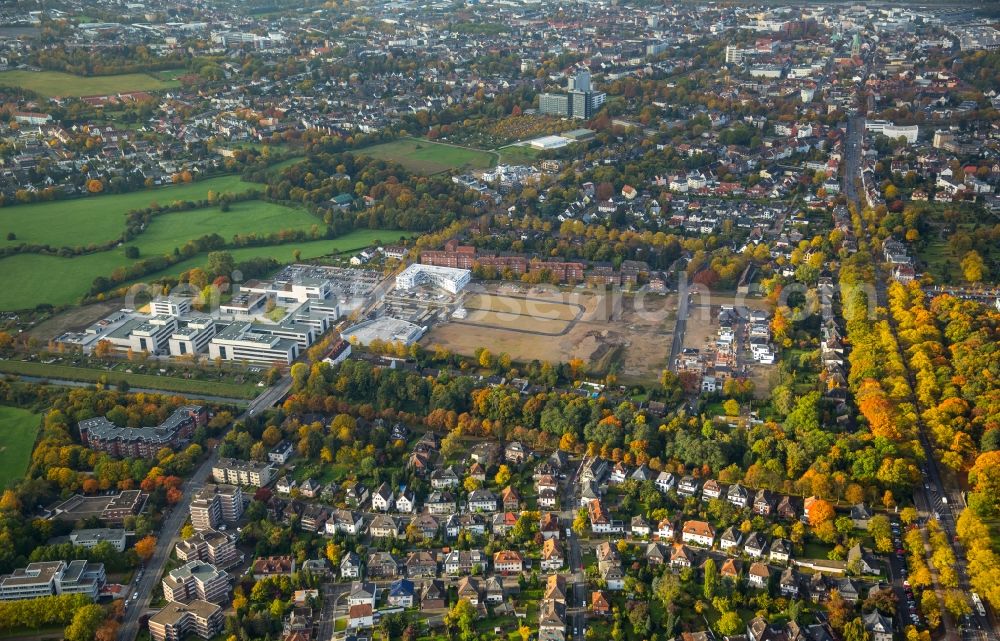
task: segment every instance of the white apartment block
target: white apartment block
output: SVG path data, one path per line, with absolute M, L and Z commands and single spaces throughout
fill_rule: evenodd
M 148 622 L 151 638 L 155 641 L 179 641 L 191 632 L 204 639 L 210 639 L 222 632 L 224 621 L 223 610 L 219 605 L 200 600 L 194 600 L 186 604 L 176 603 L 170 603 L 159 612 L 151 617 Z
M 275 477 L 275 468 L 269 463 L 259 463 L 227 458 L 223 458 L 216 463 L 212 470 L 213 478 L 217 483 L 246 486 L 261 487 L 268 485 Z
M 215 603 L 221 603 L 228 599 L 230 584 L 229 575 L 224 571 L 217 569 L 214 565 L 197 560 L 193 560 L 170 572 L 162 581 L 164 597 L 169 601 L 182 603 L 194 600 L 200 600 Z

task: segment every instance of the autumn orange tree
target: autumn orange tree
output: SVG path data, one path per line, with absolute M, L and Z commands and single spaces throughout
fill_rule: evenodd
M 144 561 L 148 561 L 153 556 L 157 542 L 157 537 L 150 535 L 148 535 L 135 543 L 134 548 L 137 555 Z

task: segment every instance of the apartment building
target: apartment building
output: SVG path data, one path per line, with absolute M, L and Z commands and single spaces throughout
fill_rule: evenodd
M 224 571 L 220 570 L 213 565 L 199 560 L 193 560 L 170 572 L 162 581 L 162 585 L 164 596 L 168 601 L 183 603 L 195 600 L 201 600 L 213 603 L 222 603 L 228 599 L 230 587 L 230 576 Z
M 151 637 L 154 641 L 179 641 L 191 632 L 204 639 L 210 639 L 223 631 L 224 621 L 223 609 L 219 605 L 200 600 L 193 600 L 186 604 L 178 603 L 169 603 L 161 611 L 150 617 L 148 624 Z
M 211 529 L 196 532 L 193 536 L 176 543 L 175 550 L 178 559 L 185 562 L 200 561 L 222 568 L 227 568 L 234 564 L 240 557 L 234 542 L 227 534 Z
M 193 527 L 198 531 L 212 529 L 223 523 L 234 523 L 240 519 L 244 509 L 244 496 L 240 485 L 208 483 L 193 496 L 190 506 L 190 514 Z
M 216 463 L 212 470 L 213 478 L 217 483 L 246 486 L 261 487 L 268 485 L 274 478 L 276 471 L 271 463 L 259 463 L 228 458 L 223 458 Z
M 93 450 L 106 452 L 114 456 L 151 458 L 163 447 L 175 449 L 188 443 L 196 427 L 207 423 L 208 412 L 203 406 L 189 405 L 178 408 L 161 425 L 145 427 L 120 427 L 103 417 L 95 417 L 79 422 L 78 427 L 83 444 Z

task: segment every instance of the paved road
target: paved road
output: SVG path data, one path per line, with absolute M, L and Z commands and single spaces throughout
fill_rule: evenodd
M 128 605 L 118 635 L 118 641 L 133 641 L 138 633 L 141 616 L 148 612 L 153 589 L 160 580 L 164 567 L 179 536 L 180 531 L 188 516 L 192 495 L 202 488 L 211 474 L 211 470 L 218 459 L 218 448 L 214 448 L 182 486 L 183 498 L 166 513 L 159 531 L 157 544 L 152 557 L 146 564 L 141 577 L 130 586 Z M 287 394 L 291 386 L 290 376 L 285 376 L 274 386 L 267 389 L 249 404 L 247 411 L 237 417 L 237 421 L 242 420 L 258 411 L 272 406 Z M 138 598 L 131 598 L 132 593 L 136 594 Z
M 683 347 L 684 339 L 689 312 L 689 299 L 690 293 L 686 283 L 686 279 L 681 275 L 678 288 L 678 307 L 676 320 L 668 363 L 669 370 L 676 373 L 679 355 Z
M 923 487 L 917 487 L 914 493 L 914 501 L 924 517 L 937 518 L 951 543 L 956 559 L 955 568 L 959 578 L 959 589 L 968 596 L 971 592 L 964 551 L 956 540 L 955 525 L 964 503 L 960 492 L 948 489 L 942 480 L 932 447 L 926 435 L 926 426 L 920 421 L 920 439 L 927 459 L 923 469 L 924 479 Z M 856 115 L 848 120 L 847 143 L 843 181 L 843 193 L 860 209 L 862 205 L 857 189 L 860 179 L 864 118 Z M 954 622 L 949 615 L 944 617 L 945 632 L 949 639 L 963 638 L 967 641 L 989 641 L 997 638 L 995 624 L 990 618 L 979 615 L 973 606 L 973 614 L 964 622 Z M 878 265 L 876 255 L 876 289 L 879 307 L 887 307 L 888 277 Z M 898 573 L 899 567 L 891 567 L 893 574 L 893 586 L 897 593 L 901 590 L 901 578 Z M 915 384 L 911 373 L 907 373 L 912 388 Z M 892 329 L 896 331 L 895 323 L 890 322 Z M 905 598 L 899 605 L 905 607 Z

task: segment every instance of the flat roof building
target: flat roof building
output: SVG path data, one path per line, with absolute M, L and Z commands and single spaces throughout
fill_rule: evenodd
M 220 570 L 213 565 L 199 560 L 192 560 L 182 566 L 171 571 L 162 581 L 164 597 L 169 601 L 179 602 L 183 603 L 194 600 L 201 600 L 213 603 L 222 603 L 228 599 L 230 584 L 230 576 L 224 571 Z
M 209 356 L 214 359 L 252 362 L 264 364 L 282 363 L 289 364 L 295 359 L 299 352 L 299 344 L 295 340 L 270 333 L 263 333 L 249 321 L 235 321 L 213 337 L 209 344 Z
M 222 632 L 224 621 L 223 610 L 219 605 L 200 600 L 193 600 L 186 604 L 176 603 L 170 603 L 160 611 L 151 617 L 148 622 L 150 634 L 154 641 L 179 641 L 192 632 L 203 639 L 209 639 Z
M 115 495 L 111 495 L 88 497 L 77 494 L 51 507 L 49 511 L 49 518 L 68 521 L 75 521 L 95 517 L 107 522 L 121 523 L 126 517 L 139 514 L 143 508 L 148 496 L 138 490 L 128 490 Z
M 192 498 L 190 506 L 190 512 L 192 524 L 195 530 L 207 530 L 212 529 L 223 523 L 234 523 L 238 521 L 244 511 L 244 497 L 241 486 L 234 484 L 216 484 L 210 483 L 203 486 Z
M 200 561 L 222 568 L 227 568 L 238 562 L 240 556 L 233 540 L 228 534 L 211 529 L 198 531 L 192 536 L 177 543 L 175 549 L 178 559 L 185 562 Z
M 234 485 L 262 487 L 267 485 L 274 479 L 275 469 L 270 463 L 259 463 L 228 458 L 222 458 L 214 465 L 212 470 L 213 478 L 217 483 L 226 483 Z
M 461 269 L 420 264 L 412 264 L 396 277 L 396 287 L 405 290 L 410 290 L 422 285 L 432 285 L 453 294 L 460 292 L 471 281 L 471 271 L 467 269 Z
M 105 542 L 111 544 L 114 549 L 119 552 L 124 552 L 126 545 L 126 531 L 121 528 L 93 528 L 91 529 L 85 529 L 75 530 L 68 535 L 68 539 L 73 545 L 89 549 L 94 547 L 99 544 Z
M 0 577 L 0 600 L 11 600 L 28 599 L 65 594 L 84 594 L 95 601 L 106 580 L 104 565 L 100 563 L 89 563 L 84 560 L 75 560 L 68 563 L 64 561 L 40 562 L 30 564 L 24 568 L 16 570 L 10 574 Z

